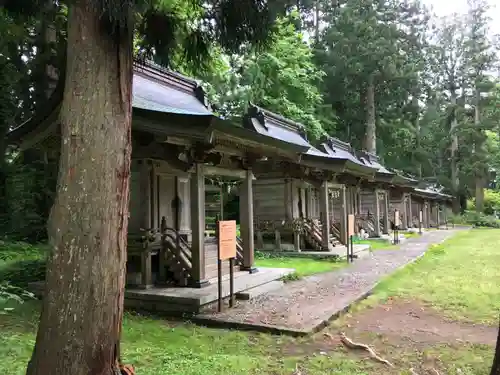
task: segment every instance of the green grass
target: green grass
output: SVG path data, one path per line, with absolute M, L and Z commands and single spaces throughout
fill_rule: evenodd
M 416 238 L 422 236 L 417 232 L 403 232 L 403 234 L 407 239 L 412 238 Z
M 472 320 L 478 322 L 496 324 L 500 308 L 500 230 L 492 229 L 476 229 L 460 233 L 453 238 L 440 245 L 434 245 L 426 255 L 413 264 L 406 267 L 380 283 L 376 290 L 375 297 L 398 296 L 409 298 L 419 299 L 441 310 L 452 318 Z
M 394 250 L 399 248 L 399 245 L 394 245 L 392 244 L 388 241 L 384 239 L 372 239 L 368 240 L 357 240 L 352 243 L 357 244 L 361 244 L 370 245 L 370 249 L 371 251 L 382 250 Z
M 269 373 L 270 369 L 278 367 L 272 356 L 276 354 L 280 339 L 268 335 L 210 329 L 184 323 L 171 322 L 127 313 L 124 319 L 122 347 L 124 362 L 134 364 L 139 375 L 191 375 L 214 374 L 250 374 Z M 37 303 L 26 303 L 7 316 L 0 314 L 0 359 L 2 363 L 2 374 L 13 375 L 24 375 L 26 365 L 30 357 L 35 338 Z
M 347 262 L 334 259 L 320 259 L 310 258 L 288 257 L 257 257 L 255 263 L 257 267 L 284 268 L 294 268 L 297 276 L 300 277 L 336 270 L 347 266 Z
M 392 343 L 391 338 L 374 335 L 374 348 L 396 364 L 396 368 L 390 369 L 363 357 L 332 344 L 318 345 L 318 341 L 325 342 L 322 332 L 311 338 L 292 338 L 199 327 L 189 324 L 126 313 L 124 321 L 122 350 L 124 361 L 134 364 L 139 375 L 195 375 L 258 374 L 291 375 L 297 363 L 306 375 L 321 375 L 410 374 L 409 368 L 413 366 L 418 374 L 430 373 L 418 367 L 424 362 L 438 368 L 441 374 L 488 375 L 494 348 L 482 345 L 469 345 L 457 342 L 423 347 L 413 346 L 407 343 Z M 390 296 L 427 302 L 451 317 L 496 324 L 500 307 L 500 249 L 500 230 L 485 230 L 477 229 L 462 233 L 441 245 L 437 245 L 418 261 L 384 280 L 368 300 L 359 304 L 353 313 L 381 301 Z M 23 375 L 34 344 L 39 302 L 26 302 L 8 315 L 0 315 L 0 359 L 3 375 Z M 341 267 L 344 263 L 336 263 L 323 260 L 302 258 L 258 258 L 256 264 L 297 268 L 305 274 L 323 272 Z M 338 323 L 338 331 L 343 328 L 342 318 Z M 352 337 L 362 342 L 367 337 Z

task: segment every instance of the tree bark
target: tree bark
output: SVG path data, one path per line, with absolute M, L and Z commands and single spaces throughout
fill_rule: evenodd
M 421 179 L 423 171 L 422 165 L 421 148 L 421 133 L 420 116 L 420 112 L 419 107 L 418 98 L 415 93 L 412 101 L 412 105 L 415 110 L 414 125 L 416 136 L 416 152 L 412 152 L 412 160 L 417 166 L 417 174 L 419 179 Z
M 498 332 L 495 353 L 491 370 L 490 375 L 500 375 L 500 319 L 499 321 L 499 330 Z
M 368 79 L 366 90 L 366 98 L 365 102 L 366 120 L 365 145 L 365 150 L 371 153 L 376 154 L 376 129 L 375 96 L 374 78 L 371 74 Z
M 96 8 L 93 0 L 75 0 L 68 8 L 68 44 L 65 88 L 60 117 L 61 129 L 61 154 L 59 167 L 57 195 L 50 216 L 49 235 L 52 251 L 48 264 L 45 295 L 35 347 L 27 371 L 27 375 L 101 375 L 116 374 L 123 309 L 127 236 L 131 142 L 132 17 L 127 17 L 130 23 L 122 28 L 114 28 L 114 33 L 106 33 L 103 25 L 106 15 L 101 19 L 102 12 Z
M 481 121 L 480 114 L 480 94 L 479 89 L 476 88 L 475 93 L 475 98 L 474 121 L 475 129 L 478 134 L 477 139 L 477 143 L 475 149 L 476 154 L 479 158 L 479 167 L 475 168 L 475 194 L 476 212 L 483 212 L 484 208 L 484 190 L 485 186 L 486 172 L 484 166 L 483 158 L 484 138 L 483 133 L 480 122 Z
M 453 197 L 452 206 L 453 213 L 456 215 L 460 214 L 461 210 L 460 208 L 459 191 L 460 181 L 459 181 L 458 158 L 458 149 L 459 147 L 457 129 L 458 125 L 457 116 L 457 98 L 455 90 L 452 84 L 451 95 L 451 102 L 453 109 L 452 117 L 450 127 L 451 146 L 450 150 L 451 166 L 451 185 Z

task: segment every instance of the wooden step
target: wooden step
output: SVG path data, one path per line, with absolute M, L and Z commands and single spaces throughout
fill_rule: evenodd
M 282 288 L 284 284 L 284 282 L 280 280 L 275 280 L 277 281 L 272 281 L 244 291 L 235 294 L 237 300 L 249 300 L 266 293 Z
M 206 265 L 205 270 L 205 277 L 206 279 L 217 278 L 218 274 L 218 271 L 217 264 L 209 264 L 211 265 Z M 222 275 L 228 275 L 230 272 L 229 266 L 228 262 L 223 262 L 222 267 Z M 233 270 L 235 271 L 233 272 L 237 272 L 239 268 L 238 266 L 234 266 Z

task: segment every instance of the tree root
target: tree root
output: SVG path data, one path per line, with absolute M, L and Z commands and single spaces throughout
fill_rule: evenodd
M 340 337 L 342 342 L 347 348 L 352 349 L 362 349 L 368 352 L 371 358 L 390 367 L 395 367 L 392 363 L 385 359 L 378 356 L 372 348 L 367 345 L 361 343 L 357 343 L 348 338 L 344 333 L 341 333 Z

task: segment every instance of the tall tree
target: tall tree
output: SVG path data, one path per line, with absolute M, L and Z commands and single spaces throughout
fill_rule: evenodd
M 419 66 L 419 62 L 412 58 L 418 50 L 420 28 L 424 25 L 425 15 L 417 1 L 401 3 L 397 1 L 376 2 L 369 0 L 353 0 L 339 6 L 333 6 L 324 17 L 328 24 L 318 46 L 318 61 L 327 73 L 325 81 L 326 101 L 331 104 L 338 116 L 344 119 L 346 132 L 354 135 L 353 141 L 363 137 L 362 146 L 370 152 L 377 153 L 377 147 L 377 111 L 385 107 L 393 109 L 403 107 L 401 100 L 407 100 L 409 96 L 409 87 L 415 79 L 414 68 Z M 393 103 L 386 102 L 388 95 Z
M 454 197 L 453 204 L 453 210 L 456 215 L 461 211 L 459 196 L 461 192 L 460 189 L 459 156 L 459 106 L 458 97 L 460 88 L 464 88 L 465 83 L 463 78 L 465 66 L 465 23 L 462 16 L 455 14 L 447 19 L 443 18 L 439 20 L 439 26 L 436 30 L 434 48 L 435 58 L 433 66 L 436 79 L 434 90 L 439 90 L 448 98 L 449 102 L 447 109 L 448 114 L 445 118 L 449 128 L 451 173 L 450 180 L 451 190 Z
M 234 55 L 229 58 L 230 64 L 216 71 L 214 75 L 203 77 L 213 84 L 209 91 L 224 116 L 239 116 L 244 113 L 249 102 L 281 114 L 286 117 L 304 124 L 309 135 L 313 138 L 318 138 L 326 131 L 333 132 L 335 123 L 330 110 L 328 115 L 322 112 L 323 103 L 321 93 L 318 88 L 324 73 L 314 65 L 312 48 L 304 40 L 304 36 L 297 28 L 298 14 L 293 12 L 287 16 L 279 19 L 271 36 L 272 40 L 266 48 L 252 48 L 239 55 Z
M 475 186 L 476 209 L 479 213 L 483 211 L 484 198 L 484 190 L 488 173 L 486 148 L 485 150 L 487 124 L 482 119 L 483 94 L 488 93 L 494 86 L 489 76 L 494 66 L 497 57 L 490 37 L 491 31 L 490 24 L 491 20 L 488 15 L 489 9 L 488 3 L 483 0 L 469 0 L 467 47 L 466 49 L 467 57 L 467 68 L 468 78 L 473 92 L 471 103 L 474 109 L 474 144 L 473 149 L 475 164 L 474 168 Z

